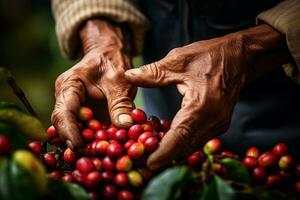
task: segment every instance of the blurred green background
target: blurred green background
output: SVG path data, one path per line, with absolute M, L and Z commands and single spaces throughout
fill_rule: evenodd
M 77 61 L 71 61 L 64 58 L 60 53 L 55 33 L 55 23 L 51 11 L 51 6 L 50 1 L 36 0 L 0 0 L 0 22 L 1 26 L 0 37 L 0 66 L 3 66 L 10 70 L 18 84 L 22 88 L 33 107 L 39 116 L 43 124 L 47 127 L 50 123 L 50 118 L 54 103 L 54 83 L 57 76 L 73 65 Z M 11 101 L 23 106 L 6 83 L 2 80 L 0 83 L 0 101 Z M 135 101 L 137 107 L 142 107 L 142 101 L 139 93 Z M 134 59 L 134 64 L 139 65 L 139 59 Z

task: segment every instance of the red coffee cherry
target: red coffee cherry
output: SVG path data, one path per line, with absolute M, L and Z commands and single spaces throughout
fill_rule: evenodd
M 254 167 L 253 174 L 253 178 L 256 180 L 261 181 L 266 179 L 267 174 L 265 168 L 264 168 L 260 166 L 255 168 Z
M 34 154 L 39 156 L 42 152 L 42 143 L 39 141 L 34 141 L 28 144 L 28 145 L 30 149 Z
M 53 170 L 50 174 L 50 176 L 56 179 L 61 179 L 62 175 L 60 171 L 56 170 L 54 172 Z
M 137 108 L 133 110 L 131 114 L 132 117 L 135 123 L 140 124 L 142 124 L 146 122 L 147 118 L 147 117 L 144 111 L 140 109 Z
M 270 175 L 267 177 L 266 184 L 269 186 L 275 186 L 279 185 L 279 184 L 281 180 L 279 176 L 277 175 Z
M 80 184 L 84 184 L 86 178 L 86 174 L 82 174 L 79 170 L 75 170 L 72 172 L 72 176 L 75 181 Z
M 191 166 L 201 166 L 201 165 L 205 160 L 206 157 L 203 151 L 201 150 L 194 152 L 193 154 L 188 157 L 188 164 Z
M 102 195 L 103 199 L 116 199 L 117 197 L 117 190 L 116 186 L 115 186 L 111 184 L 107 184 L 109 185 L 105 185 L 102 190 Z
M 160 119 L 161 129 L 163 132 L 167 132 L 170 128 L 171 124 L 169 121 L 165 120 L 162 119 L 161 121 Z
M 107 156 L 103 158 L 102 162 L 102 166 L 103 170 L 110 171 L 114 171 L 115 169 L 115 162 L 109 157 Z
M 296 193 L 300 194 L 300 181 L 298 181 L 294 184 L 294 188 L 295 192 L 298 192 Z
M 144 143 L 144 145 L 145 151 L 149 152 L 153 152 L 154 151 L 158 148 L 159 144 L 159 142 L 157 138 L 153 137 L 149 137 Z
M 104 154 L 106 153 L 109 146 L 110 145 L 109 142 L 105 141 L 95 141 L 94 143 L 93 141 L 92 147 L 93 151 L 97 154 Z
M 138 142 L 142 143 L 143 145 L 147 139 L 151 137 L 153 137 L 153 133 L 151 132 L 145 132 L 141 134 L 138 138 Z
M 258 148 L 256 147 L 252 147 L 248 148 L 246 152 L 246 156 L 251 157 L 258 158 L 260 154 L 260 152 Z
M 133 200 L 134 199 L 134 195 L 128 190 L 121 190 L 120 192 L 119 190 L 118 196 L 118 200 Z
M 63 158 L 63 159 L 66 163 L 71 164 L 75 161 L 77 157 L 77 153 L 72 151 L 70 148 L 68 148 L 64 151 Z
M 58 137 L 58 134 L 54 126 L 52 124 L 47 130 L 47 134 L 49 139 L 53 139 Z
M 81 134 L 82 134 L 84 140 L 88 142 L 93 140 L 95 136 L 94 132 L 90 129 L 84 129 Z
M 114 181 L 114 176 L 115 176 L 113 172 L 109 171 L 105 171 L 101 173 L 102 180 L 106 183 L 113 183 Z
M 94 165 L 96 170 L 99 171 L 101 171 L 102 167 L 102 162 L 100 158 L 92 158 L 92 161 Z
M 95 167 L 91 159 L 87 157 L 83 157 L 79 159 L 76 162 L 76 169 L 80 171 L 80 173 L 85 174 L 87 174 L 95 170 Z
M 83 121 L 88 121 L 92 119 L 93 117 L 93 111 L 89 108 L 85 107 L 81 107 L 79 111 L 79 119 Z
M 125 143 L 128 139 L 128 134 L 126 130 L 124 129 L 119 129 L 114 135 L 114 139 L 119 142 L 121 143 Z
M 95 135 L 95 139 L 98 140 L 108 140 L 109 139 L 107 131 L 103 129 L 99 129 L 101 130 L 96 131 Z
M 115 138 L 115 134 L 118 130 L 119 129 L 113 126 L 112 126 L 108 128 L 107 131 L 107 132 L 109 139 L 114 139 Z
M 63 175 L 61 179 L 65 181 L 70 183 L 73 182 L 73 176 L 70 174 L 67 174 Z
M 159 118 L 158 118 L 155 116 L 150 116 L 147 120 L 146 124 L 147 122 L 147 124 L 151 124 L 152 128 L 153 131 L 157 131 L 160 130 L 161 126 L 161 124 Z
M 261 154 L 258 159 L 258 161 L 259 165 L 263 167 L 268 167 L 266 168 L 274 166 L 277 164 L 278 159 L 273 153 L 269 152 L 264 152 L 266 153 Z
M 101 127 L 101 123 L 97 120 L 96 119 L 92 119 L 88 121 L 87 124 L 88 128 L 94 131 L 98 131 Z
M 221 140 L 217 138 L 216 138 L 209 140 L 204 146 L 204 152 L 208 153 L 213 154 L 220 150 L 221 148 Z
M 250 169 L 255 169 L 253 168 L 257 167 L 258 163 L 257 159 L 253 157 L 249 156 L 247 158 L 246 156 L 243 160 L 243 165 L 246 167 Z
M 51 167 L 52 167 L 52 168 L 56 166 L 57 162 L 57 159 L 56 159 L 54 154 L 52 153 L 48 153 L 44 154 L 44 164 L 45 162 L 46 166 Z
M 128 151 L 129 147 L 133 144 L 136 142 L 135 141 L 131 139 L 127 141 L 124 145 L 125 150 Z
M 132 162 L 129 156 L 127 155 L 125 155 L 123 156 L 117 160 L 116 165 L 117 170 L 120 171 L 128 171 L 130 170 L 132 166 Z
M 131 126 L 128 132 L 129 137 L 134 140 L 136 141 L 138 138 L 144 131 L 143 127 L 140 125 L 135 125 Z
M 284 143 L 280 143 L 276 144 L 273 148 L 272 153 L 277 156 L 280 157 L 288 154 L 288 145 Z
M 99 184 L 101 180 L 101 175 L 98 171 L 94 171 L 89 173 L 88 173 L 85 180 L 85 186 L 89 187 L 89 188 L 97 186 Z
M 127 174 L 123 172 L 120 172 L 116 174 L 114 180 L 116 185 L 121 186 L 126 186 L 128 183 L 129 182 Z
M 122 145 L 121 145 L 117 142 L 112 142 L 107 148 L 107 155 L 111 158 L 118 158 L 122 156 L 123 154 L 123 149 Z
M 129 147 L 129 148 L 127 152 L 128 156 L 132 159 L 136 159 L 140 157 L 144 154 L 144 145 L 140 143 L 135 143 L 133 144 Z

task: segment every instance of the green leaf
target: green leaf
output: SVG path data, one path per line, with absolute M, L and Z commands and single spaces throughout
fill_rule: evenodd
M 38 199 L 36 190 L 33 186 L 33 184 L 32 180 L 26 170 L 25 170 L 14 162 L 7 159 L 5 159 L 1 161 L 0 172 L 0 199 L 3 200 L 33 200 Z
M 194 178 L 194 175 L 187 167 L 183 166 L 181 167 L 176 167 L 170 168 L 164 171 L 160 174 L 151 180 L 150 182 L 144 191 L 142 195 L 142 199 L 145 200 L 173 200 L 180 199 L 183 190 L 186 183 L 190 181 Z
M 32 140 L 42 140 L 46 139 L 46 134 L 45 130 L 40 121 L 36 118 L 32 116 L 22 112 L 16 109 L 10 108 L 3 108 L 5 109 L 0 109 L 0 121 L 10 124 L 13 127 L 26 137 L 27 139 Z
M 28 147 L 28 145 L 23 135 L 17 132 L 19 131 L 13 130 L 15 129 L 8 124 L 9 123 L 1 122 L 0 120 L 0 134 L 2 134 L 8 137 L 11 141 L 14 149 L 23 149 Z
M 216 175 L 214 175 L 214 176 L 211 183 L 209 185 L 205 185 L 203 188 L 202 197 L 201 195 L 200 200 L 236 200 L 237 198 L 237 196 L 233 188 L 218 176 Z
M 242 183 L 249 184 L 251 183 L 251 179 L 248 171 L 241 162 L 235 159 L 231 158 L 223 158 L 220 162 L 224 165 L 228 172 L 228 179 L 236 181 Z
M 64 181 L 57 180 L 52 178 L 49 178 L 48 194 L 46 199 L 65 200 L 90 200 L 90 198 L 86 191 L 80 186 L 78 184 L 68 183 Z
M 23 110 L 15 104 L 10 102 L 1 101 L 0 104 L 0 109 L 6 109 L 4 108 L 9 109 L 15 109 L 21 111 Z

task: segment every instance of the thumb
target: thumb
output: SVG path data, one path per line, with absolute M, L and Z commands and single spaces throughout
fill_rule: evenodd
M 130 82 L 135 85 L 145 87 L 159 87 L 168 85 L 179 81 L 176 74 L 167 69 L 166 64 L 166 63 L 163 58 L 162 60 L 148 64 L 144 65 L 139 68 L 127 70 L 125 73 L 125 78 Z

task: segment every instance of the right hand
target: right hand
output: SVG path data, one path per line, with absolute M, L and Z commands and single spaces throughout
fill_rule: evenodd
M 84 56 L 80 62 L 59 76 L 56 81 L 55 86 L 55 95 L 56 101 L 54 110 L 52 114 L 52 123 L 58 131 L 60 135 L 71 149 L 76 149 L 82 146 L 82 140 L 77 125 L 77 117 L 81 104 L 90 99 L 98 100 L 99 104 L 107 101 L 108 110 L 111 122 L 115 125 L 121 128 L 125 128 L 129 127 L 134 123 L 129 113 L 134 109 L 134 105 L 132 101 L 136 93 L 136 87 L 133 87 L 124 77 L 124 72 L 131 67 L 131 59 L 126 40 L 125 35 L 121 28 L 99 19 L 88 20 L 80 31 L 80 36 L 82 43 Z

